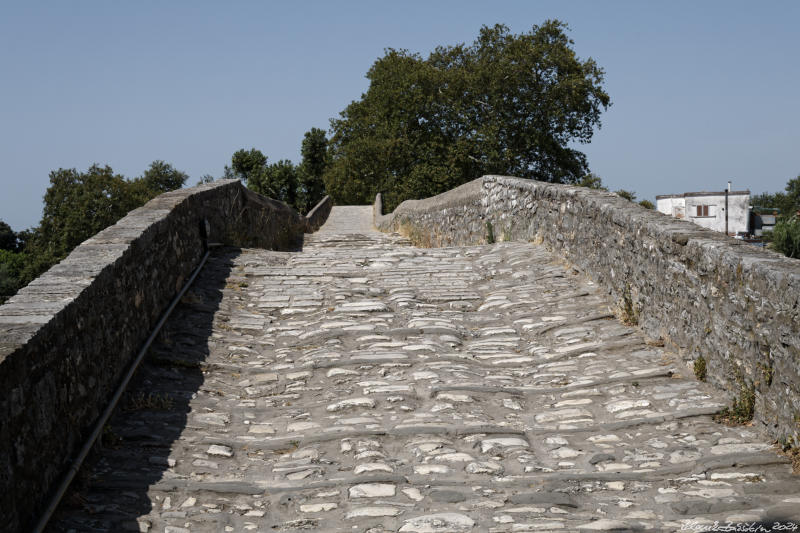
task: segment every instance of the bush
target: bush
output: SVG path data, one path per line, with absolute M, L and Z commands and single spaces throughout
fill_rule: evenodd
M 772 243 L 772 248 L 788 257 L 795 258 L 800 258 L 800 219 L 795 216 L 787 220 L 782 220 L 777 223 L 771 233 Z
M 737 376 L 737 382 L 740 388 L 740 392 L 738 396 L 734 398 L 731 406 L 725 408 L 713 418 L 717 421 L 733 425 L 741 425 L 749 423 L 754 418 L 755 402 L 756 398 L 755 391 L 755 386 L 747 383 L 740 373 Z
M 701 381 L 706 381 L 706 362 L 703 356 L 701 354 L 694 362 L 694 373 L 697 379 Z
M 493 226 L 490 221 L 486 221 L 487 235 L 487 244 L 494 244 L 496 241 L 494 234 Z
M 646 199 L 639 201 L 639 205 L 646 208 L 647 209 L 651 209 L 651 210 L 655 209 L 655 205 L 650 201 Z
M 21 253 L 17 253 L 6 250 L 0 250 L 0 305 L 10 297 L 14 295 L 20 287 L 21 283 L 20 279 L 22 270 L 24 266 L 24 257 Z

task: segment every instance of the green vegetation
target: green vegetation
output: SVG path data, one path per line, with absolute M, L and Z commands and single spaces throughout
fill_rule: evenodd
M 655 209 L 655 205 L 650 201 L 646 199 L 644 199 L 639 202 L 639 205 L 647 209 L 651 210 Z
M 752 420 L 754 416 L 755 398 L 755 385 L 748 385 L 741 375 L 737 375 L 737 379 L 740 389 L 739 395 L 734 398 L 731 406 L 724 409 L 717 415 L 715 416 L 715 420 L 734 425 L 746 424 Z
M 751 205 L 763 208 L 777 208 L 782 216 L 787 218 L 796 214 L 800 209 L 800 174 L 797 177 L 788 181 L 785 187 L 785 192 L 771 193 L 764 193 L 751 196 Z
M 800 218 L 795 216 L 790 218 L 781 220 L 777 222 L 771 234 L 771 248 L 789 257 L 793 258 L 800 259 Z
M 50 185 L 45 193 L 43 215 L 38 227 L 15 234 L 7 224 L 0 221 L 0 304 L 6 300 L 22 287 L 64 258 L 80 243 L 116 222 L 131 210 L 142 205 L 152 198 L 163 192 L 182 187 L 188 176 L 163 161 L 154 161 L 141 177 L 129 180 L 116 173 L 108 166 L 92 165 L 86 172 L 80 172 L 75 169 L 59 169 L 50 173 Z
M 302 160 L 298 168 L 298 184 L 300 188 L 298 195 L 300 202 L 300 212 L 306 214 L 326 195 L 323 175 L 329 164 L 328 147 L 328 140 L 323 129 L 313 128 L 304 134 L 301 149 Z
M 765 364 L 761 364 L 760 362 L 758 366 L 761 371 L 762 376 L 764 383 L 767 387 L 771 386 L 774 376 L 774 368 L 771 363 Z
M 694 373 L 697 379 L 701 381 L 706 381 L 706 371 L 707 373 L 706 364 L 706 359 L 701 355 L 695 359 L 694 364 Z
M 623 291 L 621 300 L 618 305 L 617 313 L 618 317 L 623 324 L 627 326 L 634 326 L 638 325 L 639 319 L 639 312 L 636 310 L 631 293 L 630 286 L 628 284 Z
M 487 238 L 486 239 L 488 244 L 493 244 L 497 241 L 496 240 L 492 223 L 490 221 L 486 221 L 487 234 Z
M 610 105 L 610 97 L 603 91 L 604 72 L 592 59 L 580 60 L 572 48 L 573 42 L 566 36 L 567 25 L 558 21 L 548 21 L 524 34 L 511 34 L 506 26 L 483 27 L 474 43 L 438 47 L 426 58 L 406 50 L 389 49 L 366 73 L 371 85 L 359 100 L 353 102 L 331 123 L 330 164 L 324 175 L 326 189 L 337 203 L 371 204 L 377 192 L 383 192 L 385 211 L 392 211 L 402 200 L 432 196 L 486 174 L 506 174 L 558 183 L 578 183 L 588 170 L 585 154 L 570 147 L 571 142 L 589 142 L 600 123 L 600 113 Z
M 594 173 L 590 172 L 581 178 L 581 179 L 576 185 L 583 187 L 599 190 L 608 191 L 608 188 L 603 185 L 601 177 Z
M 258 193 L 283 202 L 291 206 L 301 213 L 308 213 L 325 195 L 323 174 L 328 165 L 327 140 L 324 130 L 313 128 L 305 133 L 301 146 L 302 162 L 296 166 L 290 160 L 281 160 L 275 163 L 267 164 L 268 158 L 259 150 L 253 148 L 249 150 L 241 149 L 233 154 L 230 166 L 226 166 L 223 177 L 229 179 L 240 179 L 250 189 Z
M 332 122 L 330 143 L 323 129 L 313 128 L 305 133 L 301 148 L 302 160 L 298 166 L 285 159 L 269 164 L 266 155 L 254 148 L 235 151 L 222 177 L 241 179 L 250 189 L 286 203 L 305 214 L 328 192 L 339 203 L 371 203 L 378 191 L 384 192 L 384 206 L 389 212 L 405 199 L 426 197 L 448 190 L 484 174 L 506 174 L 560 183 L 579 183 L 602 188 L 602 180 L 589 173 L 585 155 L 570 146 L 589 142 L 611 100 L 603 89 L 604 71 L 591 59 L 578 59 L 564 23 L 552 19 L 521 34 L 512 34 L 506 25 L 484 26 L 473 43 L 438 47 L 426 58 L 405 50 L 390 49 L 368 69 L 369 89 L 359 100 L 353 102 Z M 183 186 L 188 176 L 164 161 L 154 161 L 140 177 L 128 180 L 107 166 L 94 165 L 85 171 L 63 168 L 51 172 L 41 223 L 32 230 L 17 233 L 0 221 L 0 303 L 70 253 L 76 246 L 157 195 Z M 212 183 L 215 177 L 205 174 L 198 183 Z M 495 242 L 494 229 L 487 225 L 488 240 Z M 510 237 L 510 227 L 502 236 Z
M 751 197 L 751 204 L 756 207 L 763 208 L 774 208 L 778 210 L 778 220 L 772 232 L 765 232 L 763 239 L 770 244 L 770 248 L 792 258 L 800 258 L 800 174 L 797 177 L 789 180 L 785 187 L 785 192 L 759 194 Z
M 636 192 L 627 190 L 621 189 L 620 190 L 614 191 L 620 197 L 630 201 L 633 202 L 636 200 Z
M 593 173 L 589 173 L 582 177 L 577 185 L 588 188 L 599 190 L 608 191 L 607 187 L 603 185 L 601 177 Z M 620 190 L 614 191 L 617 195 L 632 202 L 636 201 L 636 193 L 633 191 L 621 189 Z M 650 200 L 645 199 L 638 201 L 639 205 L 647 209 L 655 209 L 655 205 Z
M 8 224 L 0 220 L 0 250 L 17 251 L 17 237 L 16 235 Z
M 25 264 L 25 257 L 23 254 L 4 249 L 0 249 L 0 303 L 4 302 L 7 298 L 15 294 L 20 286 L 20 281 Z

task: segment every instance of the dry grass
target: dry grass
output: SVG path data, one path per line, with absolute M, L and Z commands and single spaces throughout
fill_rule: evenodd
M 140 411 L 147 410 L 160 411 L 171 410 L 174 405 L 173 397 L 166 393 L 150 393 L 138 392 L 138 393 L 128 393 L 124 406 L 124 410 L 129 411 Z

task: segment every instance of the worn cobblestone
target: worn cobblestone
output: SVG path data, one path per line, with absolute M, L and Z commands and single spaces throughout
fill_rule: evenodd
M 413 248 L 405 238 L 373 231 L 371 207 L 334 207 L 328 222 L 296 252 L 226 249 L 217 252 L 168 324 L 129 393 L 171 400 L 126 403 L 113 419 L 103 444 L 51 525 L 52 531 L 387 531 L 416 532 L 483 531 L 678 530 L 689 521 L 787 519 L 800 499 L 800 487 L 785 459 L 753 427 L 726 427 L 710 417 L 728 402 L 713 387 L 686 376 L 683 364 L 662 348 L 649 345 L 640 332 L 613 319 L 605 293 L 540 246 L 518 243 L 427 249 Z

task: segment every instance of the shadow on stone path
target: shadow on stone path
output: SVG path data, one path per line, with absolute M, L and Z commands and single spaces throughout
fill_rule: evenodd
M 213 337 L 215 314 L 219 308 L 234 259 L 241 253 L 236 249 L 224 249 L 213 252 L 195 283 L 176 308 L 139 368 L 95 449 L 90 455 L 50 523 L 47 531 L 138 531 L 137 518 L 151 512 L 153 504 L 148 494 L 150 486 L 169 476 L 169 468 L 175 464 L 170 456 L 180 435 L 186 430 L 191 401 L 202 388 L 204 381 L 203 369 L 210 352 L 219 343 Z
M 799 516 L 800 486 L 785 458 L 750 426 L 727 427 L 711 419 L 729 401 L 712 387 L 693 378 L 675 357 L 611 316 L 605 293 L 541 247 L 520 243 L 434 249 L 417 249 L 401 236 L 377 233 L 369 227 L 370 208 L 335 207 L 324 229 L 308 237 L 300 254 L 259 250 L 227 251 L 215 258 L 139 374 L 134 390 L 174 396 L 171 409 L 120 411 L 110 426 L 121 442 L 100 451 L 76 507 L 64 507 L 52 531 L 236 532 L 240 531 L 489 532 L 614 530 L 621 531 L 671 531 L 723 522 L 770 522 Z

